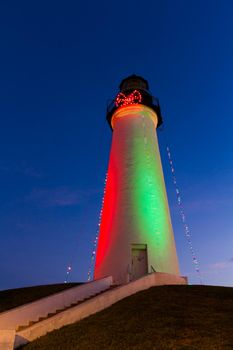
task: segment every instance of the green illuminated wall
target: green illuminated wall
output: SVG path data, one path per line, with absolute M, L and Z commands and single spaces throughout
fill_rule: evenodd
M 149 108 L 142 105 L 132 105 L 118 109 L 113 118 L 113 138 L 110 156 L 106 189 L 95 268 L 95 279 L 108 275 L 113 275 L 114 279 L 120 283 L 128 281 L 131 267 L 131 244 L 146 244 L 148 253 L 148 270 L 152 266 L 157 271 L 179 275 L 179 269 L 165 186 L 156 133 L 157 115 Z

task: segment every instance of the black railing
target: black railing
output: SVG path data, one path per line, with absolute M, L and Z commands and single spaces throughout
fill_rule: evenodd
M 156 271 L 151 264 L 151 273 L 157 272 Z
M 157 127 L 159 127 L 162 123 L 162 119 L 160 107 L 158 98 L 155 97 L 149 94 L 148 92 L 140 90 L 140 94 L 142 95 L 142 101 L 139 103 L 149 107 L 156 112 L 158 119 L 158 123 Z M 114 99 L 107 103 L 107 113 L 106 117 L 109 124 L 112 129 L 111 123 L 111 120 L 114 113 L 120 106 L 117 106 L 115 102 L 115 99 Z

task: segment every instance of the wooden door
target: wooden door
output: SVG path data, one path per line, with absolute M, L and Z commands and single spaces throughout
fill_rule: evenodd
M 131 261 L 132 261 L 131 272 L 132 280 L 136 279 L 145 275 L 148 273 L 147 253 L 147 249 L 146 245 L 140 244 L 134 244 L 133 246 L 132 244 L 131 257 L 132 258 Z

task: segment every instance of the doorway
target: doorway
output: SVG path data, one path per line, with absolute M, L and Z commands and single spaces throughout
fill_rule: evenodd
M 134 280 L 141 277 L 146 275 L 148 272 L 148 264 L 147 249 L 147 245 L 145 244 L 132 244 L 131 249 L 131 261 L 132 265 L 131 268 L 131 280 Z

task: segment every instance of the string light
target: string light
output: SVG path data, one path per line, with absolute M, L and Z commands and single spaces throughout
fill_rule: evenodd
M 93 270 L 95 261 L 96 251 L 98 240 L 101 222 L 103 209 L 104 201 L 104 197 L 103 195 L 102 201 L 101 210 L 100 210 L 98 226 L 97 230 L 93 243 L 93 248 L 91 256 L 91 260 L 90 265 L 88 271 L 87 277 L 87 281 L 90 281 L 92 278 Z M 66 273 L 66 277 L 64 281 L 64 283 L 68 283 L 68 281 L 70 274 L 72 270 L 72 264 L 70 264 L 67 266 Z M 105 191 L 107 179 L 107 173 L 105 179 L 104 184 L 104 196 L 106 191 L 106 189 Z
M 203 285 L 202 278 L 200 272 L 199 263 L 197 258 L 192 244 L 190 230 L 186 220 L 186 216 L 185 215 L 181 197 L 180 191 L 177 185 L 177 182 L 171 154 L 169 147 L 167 146 L 166 148 L 169 162 L 171 171 L 172 172 L 173 182 L 175 188 L 177 200 L 178 205 L 181 218 L 184 229 L 185 236 L 191 253 L 192 259 L 193 264 L 199 280 L 201 285 L 202 283 Z
M 138 90 L 134 90 L 131 94 L 127 95 L 126 95 L 121 92 L 116 96 L 115 103 L 116 107 L 124 106 L 141 103 L 142 99 L 142 95 L 141 94 Z
M 68 278 L 70 274 L 72 269 L 71 265 L 69 265 L 67 266 L 66 275 L 66 280 L 65 278 L 64 283 L 68 283 Z
M 104 185 L 104 193 L 103 195 L 101 208 L 99 216 L 99 221 L 97 226 L 97 230 L 94 241 L 93 242 L 93 248 L 91 256 L 91 260 L 87 275 L 87 281 L 91 281 L 93 273 L 94 266 L 96 254 L 96 252 L 98 240 L 100 229 L 102 217 L 103 208 L 104 204 L 104 197 L 106 190 L 105 191 L 107 180 L 107 173 L 105 178 Z

